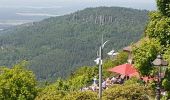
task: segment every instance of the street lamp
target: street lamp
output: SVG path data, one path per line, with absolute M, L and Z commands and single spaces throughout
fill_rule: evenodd
M 160 100 L 161 93 L 161 89 L 160 91 L 161 87 L 161 78 L 163 78 L 165 74 L 165 73 L 168 63 L 164 60 L 163 59 L 161 55 L 156 56 L 158 57 L 151 63 L 157 68 L 158 68 L 158 77 L 156 89 L 156 100 Z M 163 73 L 161 69 L 164 68 L 163 71 Z
M 105 45 L 108 41 L 109 40 L 105 41 L 103 44 L 103 40 L 102 43 L 101 46 L 99 48 L 99 100 L 102 100 L 102 66 L 103 60 L 102 62 L 103 56 L 103 50 Z M 102 40 L 104 39 L 103 38 L 102 36 Z
M 102 100 L 102 64 L 103 54 L 103 50 L 105 45 L 108 41 L 108 40 L 103 43 L 103 34 L 102 36 L 102 42 L 100 47 L 99 48 L 99 54 L 97 59 L 95 60 L 93 61 L 95 61 L 98 66 L 99 64 L 99 92 L 98 97 L 99 95 L 99 100 Z

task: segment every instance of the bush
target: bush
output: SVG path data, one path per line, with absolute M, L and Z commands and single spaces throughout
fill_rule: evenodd
M 57 89 L 56 85 L 51 85 L 47 87 L 38 93 L 37 98 L 36 96 L 35 100 L 59 100 L 63 98 L 65 96 L 66 92 L 61 90 L 57 90 Z
M 33 100 L 35 97 L 37 93 L 36 82 L 34 74 L 30 71 L 28 71 L 24 68 L 26 64 L 27 63 L 23 61 L 23 62 L 13 66 L 13 68 L 9 69 L 11 68 L 5 68 L 7 67 L 0 68 L 0 73 L 1 71 L 0 76 L 0 100 Z
M 134 84 L 135 83 L 143 85 L 145 83 L 143 81 L 135 77 L 133 77 L 128 80 L 126 80 L 124 84 L 127 85 Z
M 78 91 L 80 92 L 73 92 L 64 97 L 64 99 L 62 100 L 98 100 L 97 97 L 97 93 L 96 92 L 88 91 L 82 92 Z
M 96 76 L 98 72 L 98 68 L 96 67 L 85 66 L 83 67 L 82 67 L 76 70 L 75 73 L 74 73 L 70 76 L 71 77 L 66 80 L 66 81 L 69 86 L 69 89 L 72 90 L 79 90 L 79 89 L 88 85 L 92 84 L 92 79 L 93 81 L 94 76 Z
M 112 87 L 104 91 L 103 98 L 103 100 L 148 100 L 154 96 L 154 91 L 151 91 L 153 90 L 149 88 L 151 87 L 147 87 L 137 84 L 131 84 L 129 85 L 115 85 Z

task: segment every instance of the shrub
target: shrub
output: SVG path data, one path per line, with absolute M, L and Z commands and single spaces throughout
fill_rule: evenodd
M 138 84 L 132 84 L 128 85 L 115 85 L 112 87 L 104 91 L 103 98 L 103 100 L 148 100 L 154 96 L 154 93 L 150 87 L 146 87 Z
M 59 100 L 63 98 L 65 96 L 66 92 L 61 90 L 57 90 L 57 87 L 55 85 L 51 85 L 47 87 L 38 93 L 37 98 L 36 96 L 35 100 Z
M 20 63 L 13 66 L 13 68 L 8 68 L 4 67 L 0 68 L 0 96 L 0 100 L 33 100 L 35 97 L 37 93 L 36 82 L 34 74 L 30 71 L 29 71 L 24 68 L 26 64 L 26 62 L 24 61 Z
M 98 100 L 97 97 L 97 93 L 96 92 L 88 91 L 83 92 L 79 91 L 80 92 L 73 92 L 64 97 L 64 99 L 62 100 Z

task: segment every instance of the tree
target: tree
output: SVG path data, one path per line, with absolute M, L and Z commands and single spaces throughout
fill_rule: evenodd
M 161 44 L 165 46 L 169 46 L 170 42 L 170 1 L 168 0 L 157 0 L 157 3 L 158 11 L 151 12 L 149 17 L 150 17 L 149 23 L 148 24 L 146 28 L 145 34 L 148 36 L 150 37 L 148 38 L 154 38 L 158 39 L 161 43 Z
M 165 77 L 162 82 L 162 85 L 166 91 L 168 91 L 167 99 L 168 98 L 170 98 L 170 47 L 168 48 L 167 49 L 163 56 L 166 60 L 166 62 L 167 60 L 169 64 L 167 69 L 166 70 Z
M 161 43 L 162 45 L 167 46 L 170 44 L 170 23 L 169 25 L 170 21 L 170 18 L 166 16 L 164 16 L 159 12 L 151 12 L 150 15 L 150 20 L 147 26 L 145 33 L 149 38 L 153 38 L 158 39 Z
M 152 61 L 157 57 L 155 56 L 159 54 L 158 53 L 164 54 L 164 56 L 169 63 L 170 63 L 170 25 L 170 1 L 168 0 L 157 0 L 157 3 L 158 11 L 151 12 L 149 18 L 150 16 L 150 19 L 146 28 L 145 32 L 145 36 L 150 38 L 148 39 L 151 40 L 156 40 L 157 42 L 148 43 L 150 42 L 144 42 L 138 47 L 134 48 L 133 53 L 134 54 L 135 66 L 138 68 L 142 75 L 144 75 L 148 74 L 149 71 L 151 71 L 151 61 Z M 165 77 L 162 82 L 162 85 L 164 89 L 168 92 L 168 95 L 166 99 L 169 99 L 170 97 L 170 90 L 169 86 L 170 82 L 170 69 L 169 65 L 166 72 Z
M 155 39 L 151 39 L 145 38 L 141 40 L 139 44 L 138 42 L 137 46 L 135 45 L 133 45 L 133 49 L 132 51 L 134 63 L 135 66 L 139 71 L 141 75 L 149 75 L 151 72 L 153 68 L 151 64 L 151 62 L 155 59 L 157 55 L 161 50 L 161 46 L 159 41 Z
M 3 100 L 33 100 L 35 97 L 37 92 L 35 76 L 34 75 L 31 71 L 27 71 L 24 67 L 25 66 L 25 62 L 23 62 L 18 64 L 17 64 L 12 67 L 11 69 L 9 68 L 4 67 L 0 68 L 0 99 Z
M 167 16 L 170 17 L 170 1 L 168 0 L 157 0 L 157 5 L 158 9 L 162 14 Z

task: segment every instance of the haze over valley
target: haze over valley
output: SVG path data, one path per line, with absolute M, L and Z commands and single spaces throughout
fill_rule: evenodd
M 7 0 L 0 0 L 1 4 L 0 2 L 0 31 L 7 28 L 12 27 L 16 25 L 20 25 L 26 23 L 34 22 L 35 21 L 39 21 L 46 18 L 64 15 L 67 14 L 74 12 L 78 10 L 81 10 L 88 7 L 108 6 L 116 6 L 140 9 L 155 10 L 155 4 L 154 0 L 148 0 L 150 1 L 143 0 L 145 1 L 139 0 L 138 1 L 132 0 L 127 0 L 123 1 L 115 0 L 104 0 L 106 1 L 98 0 L 85 0 L 81 1 L 75 0 L 76 1 L 67 0 L 61 1 L 63 0 L 49 0 L 51 1 L 43 0 L 29 0 L 29 1 L 15 0 L 11 1 Z

